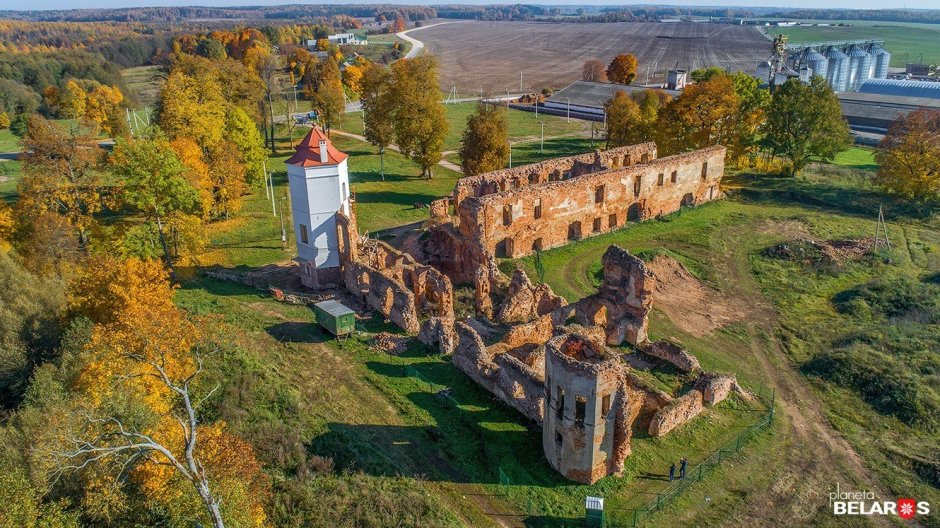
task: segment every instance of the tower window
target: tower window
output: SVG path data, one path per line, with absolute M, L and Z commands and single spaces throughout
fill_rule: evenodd
M 605 186 L 600 186 L 595 189 L 595 203 L 602 203 L 604 202 L 605 194 Z
M 565 397 L 565 393 L 563 389 L 559 386 L 557 389 L 557 405 L 556 418 L 561 419 L 564 413 Z
M 677 171 L 672 171 L 671 176 L 671 181 L 672 183 L 676 183 L 677 181 Z
M 583 426 L 585 421 L 586 413 L 586 406 L 587 402 L 586 397 L 582 396 L 576 396 L 575 415 L 575 420 L 578 425 Z
M 299 224 L 300 229 L 301 241 L 305 244 L 309 244 L 307 226 L 303 224 Z
M 600 232 L 602 227 L 602 222 L 600 217 L 593 219 L 593 224 L 592 228 L 594 233 Z
M 504 226 L 510 226 L 512 223 L 512 209 L 510 205 L 504 205 L 503 208 L 502 217 Z
M 602 418 L 606 418 L 610 410 L 611 398 L 610 394 L 608 394 L 603 396 L 602 400 L 601 413 Z
M 701 174 L 702 181 L 703 179 L 704 181 L 707 177 L 707 172 L 708 168 L 707 165 L 707 161 L 702 163 Z
M 664 184 L 664 173 L 659 173 L 658 176 L 658 185 L 661 186 Z
M 542 208 L 541 199 L 536 199 L 534 203 L 534 219 L 538 219 L 542 217 Z

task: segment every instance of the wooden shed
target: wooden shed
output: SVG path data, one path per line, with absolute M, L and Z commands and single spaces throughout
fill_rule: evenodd
M 318 324 L 336 336 L 344 336 L 355 332 L 355 312 L 349 308 L 335 300 L 328 300 L 314 304 L 314 309 Z

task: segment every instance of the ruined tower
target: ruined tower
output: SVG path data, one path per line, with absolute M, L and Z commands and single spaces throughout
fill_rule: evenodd
M 337 233 L 336 213 L 341 211 L 347 217 L 351 216 L 350 190 L 347 163 L 348 155 L 336 149 L 326 135 L 315 126 L 298 145 L 295 154 L 286 161 L 291 200 L 294 229 L 298 252 L 297 259 L 301 267 L 303 283 L 308 287 L 316 288 L 341 282 L 339 249 L 340 245 Z
M 610 474 L 622 471 L 624 459 L 629 450 L 628 425 L 624 423 L 628 395 L 621 375 L 623 370 L 619 358 L 600 343 L 578 333 L 567 333 L 553 337 L 547 342 L 545 353 L 545 382 L 546 400 L 543 427 L 543 450 L 550 464 L 565 477 L 578 482 L 590 484 Z

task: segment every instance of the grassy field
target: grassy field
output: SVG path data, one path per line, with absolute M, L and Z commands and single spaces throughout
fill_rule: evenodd
M 139 66 L 125 69 L 121 71 L 122 78 L 129 92 L 129 102 L 136 108 L 153 107 L 159 99 L 159 93 L 163 84 L 163 80 L 159 66 Z
M 0 130 L 0 152 L 12 152 L 20 150 L 20 146 L 19 144 L 20 138 L 16 137 L 9 129 Z
M 774 35 L 781 34 L 789 35 L 789 43 L 814 42 L 838 40 L 885 39 L 885 49 L 892 53 L 890 65 L 894 67 L 904 67 L 906 62 L 920 62 L 920 54 L 923 53 L 923 64 L 940 64 L 940 26 L 923 24 L 909 24 L 889 22 L 869 23 L 850 21 L 824 21 L 828 23 L 838 23 L 842 22 L 852 25 L 844 27 L 832 26 L 767 28 L 767 32 Z
M 545 138 L 557 136 L 577 134 L 589 129 L 589 123 L 578 120 L 572 120 L 568 122 L 563 118 L 553 116 L 541 115 L 536 118 L 535 113 L 508 109 L 509 135 L 513 141 L 527 139 L 538 138 L 541 132 L 540 120 L 545 123 Z M 446 105 L 447 115 L 449 125 L 448 132 L 444 145 L 444 151 L 455 151 L 459 149 L 461 135 L 466 127 L 467 117 L 475 110 L 476 102 L 466 102 Z M 362 113 L 348 113 L 344 115 L 343 122 L 338 128 L 352 133 L 363 134 Z
M 852 147 L 836 155 L 833 160 L 833 164 L 857 169 L 868 170 L 877 170 L 878 165 L 875 160 L 875 153 L 874 149 L 862 147 Z

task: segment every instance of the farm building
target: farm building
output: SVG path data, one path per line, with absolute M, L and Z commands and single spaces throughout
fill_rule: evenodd
M 892 122 L 920 108 L 927 108 L 940 110 L 940 97 L 936 98 L 919 97 L 861 92 L 844 92 L 837 94 L 844 116 L 853 130 L 881 133 L 886 132 Z M 940 89 L 940 83 L 927 83 L 936 84 Z M 936 90 L 939 97 L 940 90 Z
M 619 90 L 631 94 L 649 89 L 648 87 L 599 82 L 581 81 L 576 81 L 549 97 L 544 104 L 544 108 L 557 115 L 567 115 L 570 109 L 571 117 L 600 120 L 605 115 L 604 106 Z M 676 90 L 662 90 L 674 97 L 678 96 L 680 92 Z
M 886 79 L 870 79 L 863 83 L 859 89 L 859 93 L 878 94 L 888 96 L 903 97 L 940 99 L 940 82 L 904 80 Z
M 351 33 L 342 33 L 329 36 L 328 39 L 330 43 L 338 45 L 364 45 L 368 44 L 368 41 L 358 35 Z

